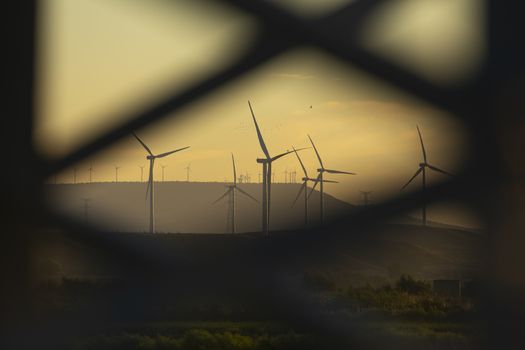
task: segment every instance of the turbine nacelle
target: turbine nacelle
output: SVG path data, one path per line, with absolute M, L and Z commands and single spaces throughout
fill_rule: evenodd
M 256 161 L 258 163 L 264 164 L 265 163 L 269 163 L 270 161 L 270 160 L 263 158 L 257 158 Z
M 419 163 L 419 167 L 422 168 L 428 165 L 426 164 L 428 163 L 421 162 L 423 163 Z
M 156 157 L 151 155 L 147 155 L 146 158 L 147 160 L 151 160 L 156 158 Z

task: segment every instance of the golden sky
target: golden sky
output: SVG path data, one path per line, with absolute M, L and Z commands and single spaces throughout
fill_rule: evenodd
M 158 161 L 155 176 L 160 179 L 160 164 L 166 165 L 166 180 L 184 180 L 186 165 L 191 162 L 193 181 L 231 181 L 230 151 L 236 156 L 238 172 L 249 172 L 254 182 L 260 170 L 254 159 L 261 155 L 247 103 L 251 100 L 271 155 L 291 148 L 308 146 L 307 133 L 315 140 L 326 167 L 356 172 L 356 176 L 332 175 L 341 184 L 327 184 L 326 192 L 353 203 L 360 201 L 359 190 L 373 190 L 375 200 L 397 194 L 401 186 L 416 170 L 421 157 L 415 124 L 420 126 L 431 163 L 452 172 L 457 169 L 465 153 L 466 135 L 462 125 L 449 116 L 312 48 L 304 48 L 284 54 L 255 71 L 160 123 L 137 132 L 156 154 L 189 145 L 190 149 Z M 52 157 L 63 155 L 87 141 L 95 134 L 121 121 L 118 117 L 166 94 L 167 88 L 179 90 L 228 64 L 245 49 L 244 43 L 254 35 L 257 27 L 249 18 L 220 7 L 210 8 L 196 1 L 84 0 L 47 0 L 40 30 L 42 40 L 38 98 L 40 115 L 35 133 L 35 142 L 42 153 Z M 475 68 L 483 49 L 481 38 L 479 1 L 471 0 L 401 1 L 401 6 L 379 10 L 362 35 L 364 45 L 377 52 L 390 55 L 391 59 L 440 83 L 448 83 L 465 76 Z M 140 165 L 146 165 L 145 152 L 132 136 L 78 166 L 78 181 L 87 181 L 89 164 L 93 164 L 95 181 L 114 181 L 114 165 L 120 166 L 119 177 L 123 182 L 140 180 Z M 294 156 L 290 155 L 274 163 L 276 181 L 284 181 L 284 170 L 296 170 L 300 178 L 301 169 Z M 311 176 L 318 165 L 312 149 L 301 152 Z M 72 182 L 72 170 L 58 175 L 58 182 Z M 430 181 L 440 180 L 441 174 L 430 174 Z M 288 6 L 297 6 L 298 2 L 290 1 Z M 343 1 L 337 0 L 330 5 L 340 5 Z

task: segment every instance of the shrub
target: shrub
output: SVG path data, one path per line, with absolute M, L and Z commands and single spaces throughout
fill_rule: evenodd
M 411 294 L 420 294 L 427 293 L 431 291 L 431 287 L 429 283 L 423 281 L 419 281 L 414 279 L 409 275 L 403 275 L 399 279 L 396 284 L 396 289 Z

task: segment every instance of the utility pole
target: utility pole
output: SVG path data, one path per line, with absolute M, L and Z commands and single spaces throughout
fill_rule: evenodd
M 115 182 L 118 182 L 118 171 L 120 168 L 119 166 L 115 166 Z
M 84 223 L 87 224 L 88 224 L 88 210 L 90 209 L 89 202 L 92 200 L 89 198 L 83 198 L 84 203 L 83 207 L 84 217 Z

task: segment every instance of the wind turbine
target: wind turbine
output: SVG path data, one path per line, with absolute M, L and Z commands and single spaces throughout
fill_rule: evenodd
M 257 158 L 257 163 L 261 163 L 263 167 L 262 174 L 263 178 L 262 193 L 262 232 L 267 235 L 269 231 L 270 215 L 271 191 L 271 186 L 273 174 L 272 171 L 272 162 L 295 151 L 287 151 L 276 156 L 271 157 L 263 138 L 250 102 L 249 100 L 248 103 L 255 126 L 260 146 L 266 158 Z M 304 149 L 302 148 L 296 151 Z
M 92 174 L 94 170 L 93 169 L 92 163 L 88 169 L 89 173 L 89 182 L 92 183 Z
M 73 170 L 73 183 L 76 184 L 77 182 L 77 170 L 76 166 Z
M 299 198 L 302 192 L 304 191 L 304 215 L 305 225 L 309 224 L 308 223 L 308 200 L 309 196 L 307 190 L 307 184 L 309 180 L 316 183 L 320 181 L 328 182 L 333 183 L 337 183 L 337 181 L 326 180 L 322 180 L 314 178 L 309 178 L 307 171 L 299 155 L 296 151 L 294 147 L 292 147 L 302 168 L 304 173 L 304 177 L 302 178 L 303 184 L 301 185 L 300 190 L 297 195 L 292 205 L 292 208 Z
M 229 205 L 228 210 L 228 222 L 231 228 L 231 233 L 235 233 L 235 199 L 236 191 L 238 191 L 251 199 L 256 202 L 259 203 L 256 199 L 246 192 L 237 186 L 237 180 L 235 163 L 233 154 L 232 152 L 233 177 L 234 181 L 232 185 L 228 185 L 228 190 L 216 200 L 211 204 L 215 204 L 224 198 L 224 197 L 229 196 L 228 205 Z
M 143 182 L 143 173 L 144 167 L 145 166 L 141 165 L 139 167 L 141 170 L 141 182 Z
M 164 182 L 164 170 L 167 166 L 166 165 L 162 165 L 161 163 L 162 175 L 162 182 Z
M 368 196 L 369 198 L 369 195 L 374 191 L 360 191 L 361 195 L 363 195 L 364 203 L 364 204 L 366 207 L 369 203 Z
M 155 229 L 154 210 L 154 180 L 153 176 L 154 164 L 155 159 L 165 157 L 169 155 L 186 149 L 190 147 L 190 146 L 185 147 L 156 155 L 155 156 L 152 152 L 144 142 L 134 133 L 132 133 L 133 135 L 144 148 L 148 153 L 145 159 L 149 160 L 149 176 L 146 194 L 146 199 L 149 192 L 150 204 L 150 216 L 149 229 L 150 233 L 154 233 Z
M 454 174 L 449 173 L 432 165 L 427 162 L 427 157 L 426 152 L 420 130 L 418 126 L 416 125 L 417 130 L 419 137 L 422 150 L 423 158 L 423 162 L 419 163 L 419 167 L 415 174 L 410 179 L 401 189 L 402 190 L 408 186 L 421 172 L 422 174 L 422 186 L 423 196 L 426 189 L 426 168 L 451 176 Z M 426 203 L 423 199 L 422 214 L 422 218 L 423 224 L 425 227 L 427 223 L 426 212 Z
M 190 175 L 191 169 L 191 163 L 189 163 L 185 168 L 187 172 L 187 182 L 189 182 Z
M 323 223 L 324 217 L 324 190 L 323 183 L 327 181 L 323 181 L 323 173 L 327 172 L 331 174 L 339 174 L 356 175 L 355 173 L 336 170 L 326 169 L 323 164 L 322 160 L 316 147 L 310 135 L 307 135 L 313 147 L 318 159 L 321 167 L 317 169 L 318 173 L 317 179 L 321 181 L 315 182 L 310 193 L 311 196 L 317 184 L 320 183 L 320 212 L 321 224 Z
M 120 168 L 120 166 L 115 166 L 115 182 L 118 182 L 118 171 Z

